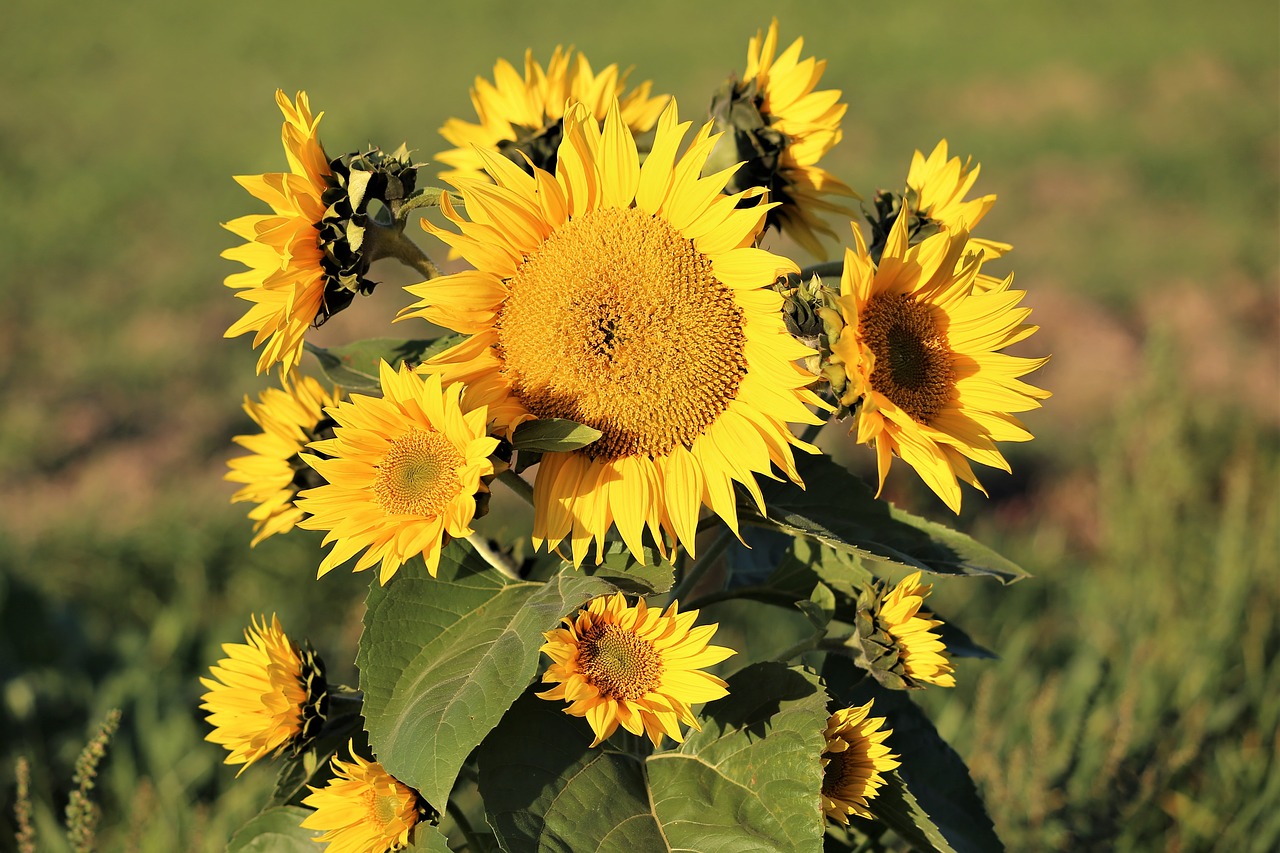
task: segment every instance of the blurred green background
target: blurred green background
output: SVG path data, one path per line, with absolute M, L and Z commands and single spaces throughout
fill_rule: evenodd
M 0 803 L 0 849 L 9 844 L 15 755 L 33 760 L 41 849 L 61 850 L 57 824 L 77 751 L 109 707 L 124 708 L 124 724 L 100 776 L 101 850 L 220 850 L 273 783 L 269 768 L 253 768 L 238 780 L 203 734 L 197 678 L 256 611 L 277 612 L 290 633 L 310 636 L 339 678 L 350 681 L 366 577 L 339 571 L 316 583 L 320 536 L 298 531 L 249 550 L 250 525 L 222 478 L 234 434 L 252 431 L 239 401 L 262 387 L 247 338 L 224 342 L 221 332 L 242 312 L 220 281 L 237 267 L 217 254 L 237 241 L 217 224 L 260 209 L 229 177 L 284 168 L 273 90 L 309 91 L 329 153 L 406 141 L 422 160 L 447 147 L 435 131 L 452 114 L 472 118 L 467 87 L 500 56 L 518 62 L 527 46 L 543 61 L 557 43 L 578 45 L 598 68 L 615 60 L 679 99 L 685 117 L 700 118 L 715 84 L 743 64 L 747 38 L 777 14 L 784 44 L 803 34 L 807 53 L 830 60 L 823 86 L 841 88 L 849 104 L 844 141 L 823 164 L 863 193 L 901 186 L 912 153 L 943 138 L 984 165 L 977 191 L 1001 196 L 980 233 L 1016 246 L 998 269 L 1014 270 L 1043 329 L 1021 351 L 1055 357 L 1033 380 L 1056 395 L 1027 419 L 1038 440 L 1009 450 L 1015 474 L 984 473 L 992 500 L 968 492 L 960 525 L 1025 565 L 1036 577 L 1006 589 L 984 581 L 946 580 L 935 587 L 935 607 L 1003 656 L 997 661 L 960 661 L 956 691 L 928 691 L 921 699 L 969 765 L 1011 850 L 1270 850 L 1280 848 L 1280 567 L 1280 192 L 1280 11 L 1274 2 L 1130 2 L 911 4 L 760 2 L 593 4 L 249 2 L 89 4 L 9 0 L 0 41 L 0 378 Z M 320 343 L 384 333 L 411 277 L 388 267 L 381 290 L 323 328 Z M 950 521 L 902 465 L 886 491 L 916 511 Z M 863 471 L 870 456 L 830 429 L 823 441 Z

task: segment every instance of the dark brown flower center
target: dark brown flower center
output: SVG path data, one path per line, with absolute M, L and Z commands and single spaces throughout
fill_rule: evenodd
M 932 307 L 907 294 L 881 294 L 871 298 L 863 310 L 859 322 L 859 335 L 875 356 L 870 382 L 872 388 L 889 399 L 919 423 L 928 424 L 952 400 L 955 384 L 955 374 L 950 346 L 944 330 L 938 328 L 937 315 Z

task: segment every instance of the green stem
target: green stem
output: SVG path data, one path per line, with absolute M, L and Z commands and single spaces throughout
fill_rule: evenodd
M 383 258 L 390 257 L 415 270 L 428 280 L 441 276 L 441 271 L 419 246 L 403 234 L 403 222 L 390 225 L 378 225 L 371 222 L 365 229 L 365 243 L 362 250 L 374 261 Z
M 513 491 L 525 500 L 530 506 L 534 506 L 533 488 L 529 483 L 509 469 L 498 475 L 497 479 L 505 484 Z
M 450 799 L 446 804 L 446 810 L 465 838 L 468 850 L 474 853 L 481 853 L 484 849 L 470 822 L 460 808 Z
M 775 659 L 785 663 L 791 659 L 815 649 L 821 640 L 821 635 L 801 641 L 797 643 L 775 656 Z
M 491 547 L 487 540 L 477 534 L 466 537 L 467 540 L 482 558 L 506 577 L 518 581 L 522 579 L 513 563 L 503 555 Z
M 781 592 L 773 587 L 763 586 L 747 586 L 729 590 L 721 590 L 703 595 L 686 604 L 685 610 L 698 609 L 723 601 L 741 598 L 747 598 L 761 601 L 783 607 L 793 607 L 796 600 L 795 596 Z
M 801 435 L 800 439 L 806 443 L 813 444 L 820 432 L 830 422 L 825 420 L 821 423 L 817 424 L 807 424 Z
M 726 525 L 717 537 L 682 577 L 679 583 L 671 592 L 668 597 L 669 602 L 676 601 L 689 595 L 709 568 L 723 553 L 729 546 L 734 537 L 732 532 Z

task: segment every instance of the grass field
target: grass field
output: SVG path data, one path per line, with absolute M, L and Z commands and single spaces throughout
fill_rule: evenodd
M 221 478 L 234 434 L 250 430 L 238 404 L 261 387 L 247 339 L 221 339 L 239 310 L 220 282 L 235 267 L 217 255 L 236 240 L 217 224 L 257 208 L 229 176 L 281 169 L 275 89 L 308 89 L 330 151 L 406 142 L 424 160 L 446 146 L 435 131 L 449 115 L 471 116 L 466 88 L 500 56 L 518 61 L 527 46 L 544 60 L 556 43 L 577 44 L 598 66 L 616 61 L 679 99 L 685 117 L 700 117 L 715 85 L 743 62 L 747 38 L 777 14 L 785 42 L 801 34 L 850 104 L 844 140 L 825 165 L 863 193 L 902 184 L 912 151 L 943 138 L 984 164 L 978 190 L 1001 196 L 982 233 L 1016 246 L 1000 268 L 1015 271 L 1042 328 L 1024 352 L 1055 355 L 1036 382 L 1056 395 L 1027 419 L 1038 440 L 1012 450 L 1013 476 L 990 475 L 991 502 L 969 494 L 959 524 L 1020 562 L 1036 576 L 1009 588 L 960 579 L 937 584 L 935 604 L 1002 658 L 960 662 L 958 690 L 923 697 L 940 728 L 969 763 L 1010 850 L 1268 850 L 1280 848 L 1280 203 L 1280 14 L 1274 2 L 1238 2 L 1227 12 L 1188 2 L 918 5 L 658 1 L 635 9 L 551 1 L 534 10 L 488 0 L 466 4 L 389 3 L 367 9 L 332 2 L 75 4 L 73 11 L 30 0 L 10 0 L 0 56 L 0 246 L 0 379 L 0 722 L 0 838 L 9 839 L 16 755 L 33 759 L 37 828 L 51 852 L 76 753 L 110 707 L 125 713 L 100 781 L 102 851 L 219 850 L 271 787 L 271 771 L 255 767 L 237 780 L 204 736 L 196 677 L 240 631 L 250 611 L 278 611 L 285 625 L 302 625 L 340 679 L 351 680 L 366 578 L 341 572 L 313 581 L 320 536 L 297 532 L 249 550 L 250 525 Z M 322 329 L 319 342 L 385 333 L 410 276 L 390 268 L 377 295 Z M 887 488 L 894 500 L 945 522 L 947 512 L 898 470 Z M 863 471 L 869 458 L 829 429 L 823 440 Z

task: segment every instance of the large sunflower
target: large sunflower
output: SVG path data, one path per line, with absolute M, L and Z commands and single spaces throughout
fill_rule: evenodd
M 302 457 L 328 484 L 298 493 L 297 507 L 309 516 L 298 523 L 301 528 L 329 531 L 323 543 L 337 542 L 318 568 L 321 576 L 366 548 L 353 570 L 362 571 L 381 561 L 380 580 L 384 585 L 407 559 L 421 553 L 432 576 L 436 574 L 443 545 L 451 538 L 469 536 L 476 509 L 476 494 L 488 491 L 483 479 L 495 473 L 491 457 L 499 441 L 486 435 L 485 409 L 460 406 L 461 386 L 442 387 L 438 375 L 423 379 L 402 364 L 399 373 L 384 362 L 380 364 L 381 399 L 360 395 L 327 410 L 336 423 L 335 438 L 312 443 L 311 447 L 329 459 L 303 453 Z
M 862 399 L 856 428 L 858 442 L 875 445 L 881 488 L 894 455 L 902 457 L 957 514 L 962 501 L 957 477 L 982 490 L 968 459 L 1008 471 L 1010 467 L 994 442 L 1031 440 L 1032 435 L 1011 413 L 1034 409 L 1050 394 L 1018 379 L 1043 365 L 1048 358 L 1018 358 L 998 351 L 1031 335 L 1038 327 L 1024 323 L 1031 309 L 1017 307 L 1025 292 L 1011 289 L 1012 276 L 981 292 L 974 288 L 983 258 L 980 253 L 964 258 L 969 235 L 962 229 L 941 232 L 912 247 L 908 242 L 909 211 L 904 209 L 890 231 L 879 265 L 873 263 L 859 229 L 853 228 L 858 250 L 846 249 L 838 307 L 845 325 L 832 345 L 833 361 L 844 364 L 850 380 L 842 403 L 850 406 Z
M 848 105 L 840 102 L 841 90 L 815 90 L 826 68 L 826 60 L 802 59 L 803 39 L 799 38 L 778 55 L 778 23 L 775 17 L 766 33 L 758 32 L 749 42 L 746 67 L 738 94 L 752 100 L 763 124 L 774 136 L 755 134 L 754 147 L 764 155 L 763 162 L 750 161 L 743 174 L 762 180 L 779 205 L 768 213 L 768 221 L 816 256 L 826 257 L 817 235 L 836 236 L 818 215 L 825 210 L 849 214 L 849 210 L 822 197 L 830 195 L 857 197 L 852 189 L 815 164 L 843 138 L 840 124 Z M 767 174 L 754 174 L 762 166 Z
M 634 133 L 650 131 L 667 102 L 668 96 L 650 97 L 652 82 L 645 81 L 624 96 L 627 73 L 620 74 L 615 63 L 596 74 L 584 54 L 557 46 L 545 69 L 535 61 L 531 50 L 526 51 L 524 77 L 504 58 L 494 65 L 494 83 L 477 76 L 471 97 L 479 123 L 449 118 L 439 132 L 457 148 L 438 153 L 437 160 L 454 168 L 440 173 L 445 180 L 465 178 L 487 181 L 485 162 L 475 148 L 499 152 L 523 166 L 523 153 L 537 167 L 554 170 L 566 104 L 571 100 L 583 103 L 598 120 L 603 120 L 612 102 L 619 98 L 622 119 Z
M 755 477 L 778 468 L 798 483 L 791 447 L 814 450 L 793 436 L 787 422 L 818 423 L 805 404 L 820 402 L 805 386 L 813 379 L 793 363 L 811 352 L 787 334 L 780 311 L 782 299 L 770 286 L 780 274 L 798 271 L 792 262 L 752 246 L 769 205 L 739 211 L 736 196 L 720 195 L 730 171 L 698 177 L 715 139 L 705 125 L 682 157 L 675 156 L 689 124 L 679 122 L 674 101 L 660 119 L 653 148 L 641 167 L 633 138 L 615 102 L 601 130 L 584 105 L 570 108 L 554 176 L 537 168 L 532 176 L 495 153 L 484 158 L 495 185 L 458 181 L 471 222 L 460 217 L 445 198 L 441 208 L 461 234 L 423 224 L 478 268 L 407 288 L 422 301 L 401 312 L 472 334 L 469 339 L 419 368 L 468 385 L 468 399 L 486 407 L 498 430 L 508 433 L 533 418 L 567 418 L 596 427 L 604 436 L 581 451 L 544 454 L 534 486 L 534 544 L 571 541 L 573 562 L 580 564 L 593 538 L 600 546 L 613 523 L 640 560 L 645 526 L 661 547 L 663 534 L 673 535 L 692 551 L 699 512 L 707 504 L 736 531 L 735 480 L 764 508 Z
M 318 229 L 327 208 L 321 196 L 330 185 L 332 172 L 316 130 L 323 113 L 313 117 L 306 94 L 299 91 L 293 103 L 278 89 L 275 97 L 285 118 L 281 135 L 291 172 L 235 177 L 236 182 L 272 208 L 273 214 L 241 216 L 223 226 L 248 242 L 222 252 L 223 257 L 243 263 L 251 269 L 227 277 L 224 284 L 238 291 L 236 296 L 253 304 L 246 314 L 225 332 L 228 338 L 254 331 L 254 348 L 266 342 L 256 366 L 260 374 L 279 361 L 286 373 L 301 359 L 304 333 L 323 309 L 326 281 Z
M 547 700 L 563 700 L 570 703 L 564 713 L 586 718 L 595 735 L 593 747 L 612 736 L 619 725 L 636 735 L 646 734 L 657 747 L 665 734 L 682 743 L 681 723 L 701 729 L 689 706 L 727 696 L 726 682 L 700 669 L 719 663 L 735 653 L 731 648 L 706 645 L 719 627 L 714 624 L 693 628 L 699 611 L 680 612 L 674 602 L 664 611 L 648 608 L 642 598 L 629 608 L 622 593 L 595 598 L 573 617 L 564 618 L 562 627 L 543 634 L 547 641 L 540 650 L 553 659 L 541 679 L 556 686 L 536 695 Z
M 282 377 L 283 389 L 268 388 L 262 392 L 257 403 L 245 397 L 244 410 L 262 429 L 262 433 L 235 436 L 233 440 L 251 453 L 229 460 L 226 480 L 244 484 L 232 497 L 232 502 L 251 501 L 256 504 L 248 517 L 255 522 L 252 546 L 273 535 L 291 530 L 306 515 L 293 504 L 296 493 L 311 484 L 307 480 L 316 476 L 298 457 L 308 443 L 321 437 L 320 432 L 332 425 L 323 409 L 337 404 L 342 392 L 336 386 L 330 394 L 316 379 L 295 373 Z

